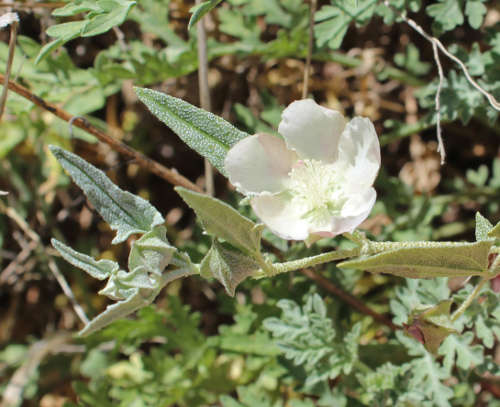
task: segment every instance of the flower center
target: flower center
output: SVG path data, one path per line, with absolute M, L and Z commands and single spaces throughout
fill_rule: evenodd
M 290 178 L 289 190 L 292 195 L 293 203 L 299 210 L 303 218 L 307 218 L 311 221 L 318 225 L 328 225 L 332 216 L 339 215 L 345 199 L 341 186 L 344 183 L 343 176 L 333 164 L 329 164 L 316 160 L 311 160 L 308 159 L 299 161 L 289 174 Z

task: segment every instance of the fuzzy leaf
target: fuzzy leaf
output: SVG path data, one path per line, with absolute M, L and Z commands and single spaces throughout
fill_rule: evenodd
M 79 268 L 86 272 L 94 278 L 101 280 L 105 279 L 116 273 L 119 269 L 119 264 L 113 261 L 104 259 L 100 260 L 96 260 L 92 257 L 76 251 L 53 238 L 51 242 L 53 246 L 61 255 L 65 260 L 74 266 Z
M 201 263 L 201 275 L 210 275 L 217 279 L 224 287 L 227 293 L 232 297 L 235 295 L 235 290 L 238 285 L 247 278 L 253 275 L 260 267 L 254 260 L 234 250 L 226 248 L 215 239 L 211 248 Z
M 139 267 L 157 275 L 161 275 L 166 266 L 170 263 L 173 254 L 176 250 L 176 248 L 170 245 L 166 237 L 166 228 L 163 226 L 158 226 L 144 235 L 133 243 L 129 256 L 128 263 L 129 270 L 132 271 Z
M 450 309 L 452 302 L 451 300 L 445 300 L 435 305 L 415 310 L 410 317 L 410 324 L 405 327 L 406 331 L 422 343 L 431 353 L 436 354 L 441 343 L 452 333 L 456 332 L 450 317 Z
M 257 225 L 249 219 L 243 216 L 230 206 L 219 200 L 210 196 L 194 192 L 181 187 L 176 187 L 175 189 L 186 203 L 193 209 L 200 220 L 207 233 L 211 235 L 225 240 L 234 246 L 251 253 L 258 253 L 260 250 L 260 242 L 262 229 L 262 225 Z
M 499 222 L 488 232 L 488 236 L 494 238 L 500 238 L 500 222 Z
M 483 4 L 484 0 L 467 0 L 465 7 L 465 13 L 468 19 L 470 26 L 475 29 L 479 29 L 483 22 L 484 17 L 487 11 L 487 7 Z
M 439 0 L 437 3 L 429 5 L 426 9 L 428 15 L 434 18 L 435 26 L 440 32 L 453 30 L 456 26 L 463 25 L 464 19 L 460 3 L 460 0 Z
M 209 0 L 201 3 L 191 8 L 190 11 L 192 14 L 188 26 L 188 31 L 206 14 L 216 7 L 220 3 L 224 0 Z
M 239 130 L 223 119 L 211 113 L 196 107 L 180 99 L 153 90 L 141 88 L 134 88 L 139 98 L 157 118 L 163 122 L 189 146 L 211 162 L 222 174 L 226 175 L 224 167 L 224 160 L 228 150 L 240 140 L 248 136 L 248 134 Z
M 132 233 L 146 233 L 155 226 L 162 224 L 164 220 L 160 213 L 147 201 L 128 192 L 122 190 L 112 183 L 104 173 L 76 155 L 60 148 L 55 146 L 49 146 L 52 152 L 66 171 L 70 174 L 74 181 L 85 193 L 92 204 L 112 229 L 118 231 L 112 243 L 119 243 L 125 241 Z
M 413 247 L 396 249 L 369 256 L 362 257 L 338 264 L 338 267 L 385 273 L 408 278 L 425 278 L 481 275 L 487 271 L 489 251 L 493 243 L 492 241 L 483 241 L 474 243 L 435 243 L 429 242 L 428 247 L 424 242 L 421 247 Z
M 439 354 L 444 356 L 443 364 L 450 372 L 453 367 L 456 358 L 456 365 L 462 369 L 467 370 L 482 363 L 483 363 L 484 358 L 482 345 L 471 345 L 475 335 L 471 332 L 466 332 L 465 334 L 459 335 L 449 335 L 442 344 L 439 350 Z
M 86 336 L 103 328 L 118 319 L 124 318 L 126 316 L 147 305 L 151 302 L 144 298 L 141 294 L 139 289 L 135 289 L 135 293 L 125 300 L 109 305 L 106 310 L 89 322 L 79 333 L 80 336 Z
M 490 231 L 493 227 L 491 223 L 478 212 L 476 212 L 476 218 L 475 216 L 476 224 L 475 233 L 476 241 L 484 241 L 490 239 L 488 235 Z

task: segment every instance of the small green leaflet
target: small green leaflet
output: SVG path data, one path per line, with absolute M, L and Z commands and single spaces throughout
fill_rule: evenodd
M 119 264 L 113 261 L 104 259 L 100 260 L 96 260 L 92 257 L 76 251 L 56 239 L 52 239 L 51 242 L 53 246 L 61 255 L 66 261 L 76 267 L 77 267 L 86 272 L 91 276 L 99 280 L 103 280 L 116 273 L 119 269 Z
M 490 240 L 473 243 L 450 243 L 446 242 L 440 243 L 432 242 L 428 246 L 403 248 L 383 252 L 375 255 L 362 257 L 340 263 L 338 267 L 386 273 L 408 278 L 426 278 L 467 276 L 482 275 L 488 271 L 488 255 L 493 242 Z
M 112 183 L 104 173 L 76 155 L 60 148 L 55 146 L 49 146 L 51 151 L 65 170 L 70 174 L 74 181 L 84 192 L 92 204 L 110 226 L 117 233 L 112 243 L 116 244 L 124 241 L 133 233 L 146 233 L 155 226 L 162 224 L 164 220 L 160 213 L 147 201 L 126 191 L 122 190 Z
M 489 234 L 493 227 L 491 223 L 478 212 L 476 212 L 476 214 L 475 218 L 476 222 L 475 233 L 476 241 L 485 241 L 490 239 Z
M 73 21 L 52 26 L 47 29 L 47 35 L 57 38 L 43 47 L 37 57 L 35 63 L 37 63 L 45 57 L 48 53 L 69 41 L 80 36 L 87 37 L 98 35 L 106 32 L 112 28 L 123 23 L 127 17 L 131 9 L 136 3 L 135 1 L 117 0 L 100 0 L 96 1 L 82 0 L 76 0 L 67 4 L 63 7 L 53 11 L 53 16 L 66 17 L 86 12 L 85 20 Z
M 468 370 L 484 362 L 483 346 L 479 345 L 472 345 L 474 338 L 474 334 L 471 332 L 467 332 L 460 335 L 451 335 L 446 338 L 439 349 L 439 354 L 444 356 L 443 364 L 446 369 L 451 372 L 455 363 L 455 356 L 456 358 L 456 365 L 463 370 Z
M 200 220 L 207 233 L 213 236 L 223 239 L 232 245 L 244 251 L 253 254 L 260 252 L 260 246 L 261 234 L 263 226 L 257 225 L 249 219 L 243 216 L 229 205 L 215 198 L 202 194 L 191 191 L 181 187 L 176 187 L 175 189 L 186 203 L 193 209 Z
M 252 276 L 260 267 L 253 259 L 237 251 L 225 247 L 215 239 L 211 248 L 201 263 L 201 276 L 212 276 L 218 280 L 224 287 L 227 293 L 232 297 L 235 295 L 235 290 L 238 285 L 248 277 Z
M 488 232 L 488 236 L 494 238 L 500 238 L 500 222 L 499 222 Z
M 216 7 L 220 3 L 224 0 L 209 0 L 201 3 L 191 8 L 190 11 L 192 14 L 188 26 L 189 31 L 205 14 L 206 14 Z
M 189 146 L 211 162 L 222 174 L 226 175 L 224 168 L 224 160 L 228 150 L 240 140 L 248 136 L 245 132 L 239 130 L 231 124 L 220 117 L 190 104 L 180 99 L 153 90 L 142 88 L 134 88 L 141 101 L 147 106 L 151 113 L 164 123 Z

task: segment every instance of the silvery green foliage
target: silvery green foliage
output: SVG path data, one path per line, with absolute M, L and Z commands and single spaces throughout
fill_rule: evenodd
M 493 245 L 492 239 L 473 243 L 449 242 L 409 242 L 389 244 L 385 246 L 386 251 L 373 255 L 363 256 L 359 258 L 340 263 L 338 267 L 393 274 L 401 277 L 416 278 L 451 277 L 485 275 L 488 270 L 488 255 Z
M 277 305 L 283 310 L 280 318 L 271 317 L 264 321 L 264 327 L 269 330 L 287 359 L 291 359 L 295 365 L 302 366 L 306 369 L 308 376 L 305 383 L 305 388 L 310 388 L 320 382 L 336 378 L 340 373 L 349 374 L 358 358 L 358 343 L 361 330 L 361 324 L 355 324 L 347 334 L 339 338 L 330 318 L 328 317 L 326 305 L 318 294 L 314 293 L 307 296 L 303 307 L 290 300 L 280 300 Z
M 125 241 L 132 233 L 146 233 L 155 226 L 163 224 L 164 220 L 160 213 L 147 201 L 126 191 L 122 190 L 112 183 L 104 173 L 76 155 L 56 146 L 50 146 L 51 151 L 66 171 L 70 174 L 74 181 L 84 192 L 89 200 L 103 218 L 117 234 L 112 243 L 119 243 Z
M 224 0 L 209 0 L 207 1 L 203 1 L 202 3 L 198 4 L 190 9 L 190 11 L 192 14 L 188 25 L 188 29 L 190 29 L 206 14 L 216 7 L 220 3 Z
M 225 175 L 224 160 L 228 150 L 240 140 L 248 136 L 245 132 L 239 130 L 231 124 L 220 117 L 190 104 L 180 99 L 150 89 L 134 88 L 139 98 L 159 120 L 163 122 L 189 146 L 210 161 L 221 173 Z
M 161 225 L 164 220 L 157 210 L 145 200 L 117 187 L 99 170 L 75 155 L 52 145 L 51 150 L 59 161 L 85 193 L 94 206 L 117 233 L 113 243 L 121 242 L 134 233 L 142 233 L 141 237 L 133 242 L 128 259 L 128 271 L 121 270 L 117 262 L 106 260 L 98 260 L 76 251 L 53 238 L 52 243 L 64 259 L 73 265 L 83 270 L 93 277 L 102 280 L 107 279 L 106 286 L 98 293 L 118 302 L 108 306 L 105 311 L 88 323 L 79 335 L 88 335 L 104 327 L 117 319 L 122 318 L 151 303 L 166 284 L 170 281 L 196 272 L 188 256 L 177 252 L 176 248 L 170 245 L 166 237 L 166 228 Z M 171 261 L 178 268 L 167 273 L 163 272 Z M 174 253 L 178 255 L 173 262 Z
M 256 261 L 240 252 L 225 246 L 214 239 L 212 246 L 200 265 L 200 272 L 202 276 L 207 276 L 216 278 L 224 287 L 230 296 L 234 296 L 236 287 L 243 281 L 257 272 L 260 267 Z
M 181 187 L 177 187 L 176 190 L 183 199 L 195 212 L 207 233 L 213 236 L 223 239 L 229 243 L 245 252 L 255 254 L 260 253 L 260 244 L 262 229 L 262 225 L 258 225 L 242 215 L 232 207 L 217 199 L 206 195 L 191 191 Z

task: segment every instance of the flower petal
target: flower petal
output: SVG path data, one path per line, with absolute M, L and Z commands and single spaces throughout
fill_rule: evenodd
M 293 206 L 292 201 L 287 192 L 279 194 L 264 194 L 251 199 L 251 204 L 253 209 L 256 214 L 269 229 L 275 234 L 284 239 L 293 240 L 305 240 L 309 235 L 309 222 L 301 217 L 302 213 L 298 213 L 297 209 Z
M 311 99 L 304 99 L 292 103 L 282 112 L 282 119 L 279 126 L 278 131 L 285 139 L 289 148 L 294 149 L 298 153 L 301 158 L 306 158 L 320 160 L 326 162 L 332 162 L 336 159 L 338 152 L 338 144 L 340 136 L 345 126 L 345 119 L 339 112 L 325 108 L 319 105 Z
M 254 194 L 262 192 L 276 193 L 284 190 L 284 184 L 287 179 L 292 166 L 297 159 L 296 153 L 287 149 L 285 142 L 278 137 L 266 134 L 257 134 L 245 138 L 233 146 L 229 151 L 225 159 L 225 168 L 231 183 L 240 191 L 245 194 Z
M 328 228 L 316 230 L 312 230 L 311 233 L 316 234 L 322 237 L 333 237 L 346 232 L 352 233 L 355 229 L 358 226 L 367 218 L 371 211 L 376 200 L 376 192 L 374 188 L 369 188 L 364 193 L 353 195 L 347 200 L 342 209 L 341 216 L 332 217 L 331 223 Z
M 356 117 L 347 124 L 340 138 L 339 145 L 339 154 L 337 164 L 345 166 L 346 176 L 348 183 L 348 192 L 359 192 L 373 185 L 378 173 L 381 164 L 380 145 L 375 129 L 371 121 L 367 118 Z

